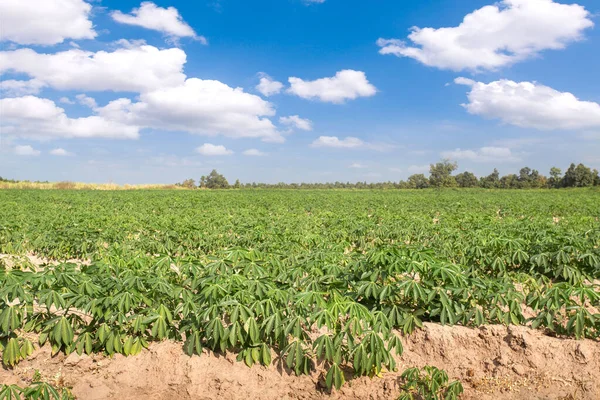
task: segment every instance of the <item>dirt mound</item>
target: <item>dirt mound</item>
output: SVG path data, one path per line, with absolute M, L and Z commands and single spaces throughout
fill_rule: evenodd
M 207 352 L 201 356 L 188 357 L 182 352 L 182 343 L 166 342 L 152 344 L 148 350 L 137 356 L 129 357 L 117 355 L 112 358 L 96 355 L 92 357 L 75 355 L 51 357 L 49 347 L 42 348 L 12 370 L 0 370 L 0 382 L 27 384 L 37 370 L 48 381 L 72 387 L 75 395 L 80 399 L 90 400 L 99 399 L 394 399 L 399 393 L 398 375 L 407 367 L 430 365 L 445 369 L 453 379 L 460 379 L 465 387 L 464 399 L 600 399 L 600 342 L 553 338 L 525 327 L 486 326 L 479 329 L 425 324 L 425 328 L 404 339 L 404 354 L 398 360 L 399 373 L 384 373 L 382 378 L 353 378 L 338 392 L 329 395 L 322 387 L 323 381 L 322 371 L 317 371 L 313 375 L 297 377 L 285 370 L 277 358 L 270 368 L 256 366 L 249 368 L 237 361 L 232 353 L 222 356 Z

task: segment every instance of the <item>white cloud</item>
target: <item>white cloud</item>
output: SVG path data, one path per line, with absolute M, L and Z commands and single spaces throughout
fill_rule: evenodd
M 129 49 L 136 48 L 147 45 L 147 44 L 146 40 L 142 39 L 126 39 L 122 38 L 112 42 L 111 45 L 115 48 L 125 48 Z
M 31 79 L 29 80 L 2 80 L 0 86 L 0 90 L 7 96 L 21 96 L 31 94 L 36 94 L 40 92 L 42 88 L 46 86 L 45 83 L 37 79 Z
M 230 155 L 234 152 L 226 148 L 226 147 L 222 145 L 215 145 L 208 143 L 206 143 L 196 149 L 196 152 L 202 155 L 207 156 L 221 156 Z
M 73 156 L 74 154 L 65 150 L 66 149 L 61 148 L 57 148 L 50 151 L 50 153 L 51 155 L 67 157 L 68 156 Z
M 297 115 L 292 115 L 294 116 L 281 117 L 279 120 L 280 123 L 285 125 L 292 126 L 296 127 L 298 129 L 307 131 L 311 131 L 313 128 L 312 123 L 309 119 L 305 119 L 301 118 Z
M 274 80 L 268 75 L 264 73 L 260 73 L 259 76 L 261 76 L 260 81 L 256 88 L 260 93 L 267 97 L 280 93 L 284 85 L 280 82 Z
M 492 119 L 500 119 L 505 123 L 522 127 L 534 128 L 542 130 L 552 130 L 556 129 L 575 130 L 600 127 L 600 104 L 588 101 L 582 101 L 569 92 L 560 92 L 552 88 L 533 82 L 516 82 L 508 80 L 499 80 L 487 84 L 463 78 L 456 78 L 455 83 L 471 86 L 471 90 L 468 94 L 469 103 L 463 105 L 469 113 Z
M 74 102 L 67 97 L 61 97 L 59 100 L 60 103 L 72 105 L 75 104 Z
M 244 155 L 249 156 L 265 156 L 268 154 L 256 149 L 248 149 L 243 152 Z
M 349 165 L 349 168 L 358 169 L 362 169 L 367 168 L 367 166 L 359 163 L 351 163 L 353 164 Z
M 310 145 L 313 147 L 321 147 L 344 148 L 351 149 L 356 148 L 363 147 L 366 143 L 355 137 L 347 137 L 343 139 L 333 136 L 321 136 Z
M 96 109 L 99 115 L 122 123 L 174 131 L 184 131 L 206 135 L 223 135 L 229 137 L 259 138 L 264 141 L 281 142 L 285 140 L 268 117 L 276 114 L 272 104 L 255 95 L 246 93 L 240 88 L 232 88 L 218 81 L 190 78 L 182 85 L 155 90 L 141 94 L 139 102 L 134 103 L 129 99 L 123 98 L 112 101 L 107 105 Z
M 117 22 L 124 24 L 140 26 L 149 29 L 158 31 L 172 38 L 187 37 L 195 38 L 206 44 L 206 39 L 201 36 L 197 36 L 194 30 L 185 22 L 177 9 L 173 7 L 163 8 L 159 7 L 152 2 L 142 2 L 139 8 L 134 8 L 130 14 L 125 14 L 118 10 L 111 13 L 111 17 Z
M 22 156 L 39 156 L 42 152 L 38 150 L 35 150 L 32 146 L 28 145 L 18 145 L 20 146 L 15 146 L 14 151 L 15 154 Z
M 435 29 L 413 27 L 412 32 L 408 37 L 415 47 L 408 46 L 403 40 L 393 39 L 379 39 L 380 53 L 413 58 L 426 65 L 455 71 L 466 70 L 492 70 L 534 57 L 544 50 L 550 49 L 554 50 L 563 49 L 570 43 L 582 39 L 584 30 L 593 26 L 590 13 L 582 6 L 575 4 L 570 5 L 557 3 L 550 0 L 503 0 L 496 4 L 483 7 L 467 15 L 459 26 Z
M 430 167 L 429 163 L 425 165 L 412 165 L 407 168 L 407 171 L 411 174 L 422 174 L 429 173 Z
M 177 48 L 161 49 L 146 44 L 138 47 L 120 48 L 112 52 L 100 51 L 95 53 L 77 49 L 73 49 L 52 54 L 40 54 L 31 49 L 22 49 L 0 52 L 0 74 L 10 71 L 26 74 L 47 85 L 60 90 L 121 91 L 140 92 L 182 84 L 186 77 L 183 73 L 183 67 L 186 61 L 186 53 Z
M 325 2 L 327 0 L 303 0 L 305 4 L 309 4 L 307 5 L 314 4 L 321 4 Z
M 97 104 L 95 99 L 84 94 L 79 94 L 75 96 L 77 100 L 80 104 L 90 108 L 93 109 L 97 107 Z
M 343 70 L 336 73 L 334 77 L 323 78 L 312 81 L 308 81 L 295 77 L 290 77 L 288 80 L 291 86 L 287 92 L 305 99 L 317 99 L 324 102 L 329 102 L 337 104 L 343 103 L 347 100 L 351 100 L 360 97 L 369 97 L 375 95 L 377 90 L 367 79 L 365 73 L 361 71 L 349 70 Z
M 492 162 L 496 163 L 509 162 L 517 162 L 521 161 L 521 158 L 512 153 L 511 149 L 506 147 L 484 147 L 474 150 L 461 150 L 460 148 L 453 151 L 446 151 L 441 153 L 441 157 L 453 160 L 466 160 L 476 162 Z
M 396 146 L 392 144 L 378 143 L 366 142 L 358 138 L 349 136 L 342 139 L 335 136 L 320 136 L 319 138 L 312 142 L 311 147 L 319 148 L 322 147 L 336 148 L 351 149 L 364 149 L 384 152 L 395 148 Z
M 77 39 L 93 39 L 97 35 L 89 18 L 92 6 L 83 0 L 1 0 L 0 5 L 0 22 L 1 30 L 0 41 L 9 41 L 20 44 L 51 45 L 63 42 L 66 38 Z
M 58 107 L 52 100 L 40 98 L 33 96 L 0 99 L 0 108 L 2 112 L 2 118 L 0 122 L 0 132 L 9 135 L 39 139 L 64 138 L 84 138 L 97 137 L 121 139 L 136 139 L 139 134 L 139 127 L 126 125 L 121 123 L 109 120 L 99 116 L 93 116 L 77 118 L 69 118 L 62 108 Z

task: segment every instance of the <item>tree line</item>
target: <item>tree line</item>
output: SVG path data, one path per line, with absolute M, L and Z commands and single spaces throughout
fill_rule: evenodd
M 405 181 L 391 182 L 393 181 L 374 183 L 361 182 L 301 183 L 285 183 L 281 182 L 276 184 L 258 183 L 240 183 L 239 179 L 232 184 L 221 174 L 214 170 L 209 174 L 201 177 L 198 183 L 193 179 L 188 179 L 175 185 L 193 189 L 197 188 L 220 189 L 263 188 L 268 189 L 343 189 L 347 188 L 356 189 L 419 189 L 449 187 L 470 188 L 504 189 L 555 188 L 588 187 L 600 185 L 600 176 L 598 170 L 590 168 L 582 164 L 571 164 L 564 174 L 560 168 L 552 167 L 549 172 L 549 176 L 541 175 L 539 171 L 528 167 L 521 168 L 518 174 L 509 174 L 501 177 L 497 169 L 487 176 L 479 177 L 469 171 L 453 175 L 458 167 L 457 163 L 445 159 L 440 162 L 430 165 L 428 177 L 423 174 L 413 174 Z

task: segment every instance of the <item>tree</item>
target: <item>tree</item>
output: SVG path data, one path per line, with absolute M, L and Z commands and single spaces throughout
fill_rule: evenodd
M 412 189 L 423 189 L 429 187 L 429 181 L 425 176 L 424 174 L 415 174 L 408 177 L 407 186 Z
M 572 163 L 569 168 L 566 172 L 562 180 L 562 186 L 567 187 L 586 187 L 593 186 L 595 182 L 597 174 L 596 174 L 588 167 L 582 164 L 578 164 L 576 167 L 574 163 Z
M 186 179 L 180 184 L 179 185 L 186 188 L 190 189 L 194 189 L 197 187 L 195 183 L 194 179 Z
M 521 188 L 527 188 L 531 187 L 532 176 L 531 178 L 532 170 L 528 167 L 524 167 L 519 171 L 518 182 L 518 187 Z
M 434 164 L 430 164 L 430 175 L 429 182 L 431 186 L 436 187 L 452 187 L 456 186 L 456 179 L 452 176 L 452 172 L 456 170 L 458 166 L 455 162 L 453 163 L 446 159 L 441 162 Z
M 478 185 L 478 180 L 477 178 L 473 173 L 469 172 L 465 172 L 458 174 L 455 176 L 455 180 L 459 187 L 464 188 L 473 187 L 477 187 Z
M 224 176 L 219 174 L 214 168 L 209 175 L 201 177 L 201 186 L 211 189 L 225 189 L 229 188 L 229 184 L 227 180 Z
M 500 179 L 499 183 L 499 187 L 502 188 L 507 189 L 511 189 L 520 188 L 519 178 L 520 177 L 515 174 L 511 174 L 504 176 Z
M 239 179 L 236 179 L 235 183 L 233 187 L 235 189 L 240 189 L 242 186 Z
M 561 169 L 556 167 L 552 167 L 549 174 L 551 176 L 548 180 L 548 187 L 555 188 L 559 188 L 561 185 L 562 175 L 562 171 Z
M 494 170 L 491 174 L 486 177 L 484 177 L 480 178 L 480 186 L 484 188 L 495 188 L 499 187 L 499 173 L 497 169 L 494 169 Z

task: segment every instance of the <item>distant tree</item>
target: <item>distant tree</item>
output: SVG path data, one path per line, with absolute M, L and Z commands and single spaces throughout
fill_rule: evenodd
M 532 178 L 531 176 L 532 170 L 528 167 L 523 167 L 519 172 L 518 178 L 518 182 L 517 184 L 519 188 L 527 188 L 531 187 L 531 182 Z
M 408 188 L 415 189 L 423 189 L 429 187 L 429 181 L 425 176 L 424 174 L 415 174 L 408 177 L 407 186 Z
M 194 179 L 186 179 L 180 184 L 179 185 L 186 188 L 190 189 L 194 189 L 197 187 L 195 183 Z
M 229 184 L 227 180 L 224 176 L 219 174 L 214 168 L 209 175 L 201 177 L 201 185 L 205 184 L 202 186 L 210 189 L 229 189 Z
M 430 164 L 430 173 L 429 184 L 434 187 L 456 187 L 456 179 L 452 176 L 452 172 L 456 170 L 458 166 L 456 162 L 451 162 L 447 159 L 442 161 L 435 164 Z
M 562 180 L 562 186 L 567 187 L 587 187 L 592 186 L 595 184 L 597 173 L 596 174 L 588 167 L 582 164 L 579 164 L 576 166 L 572 163 L 569 168 L 566 172 Z
M 501 188 L 508 189 L 514 189 L 519 188 L 521 187 L 519 183 L 519 178 L 520 177 L 515 174 L 511 174 L 504 176 L 500 179 L 499 183 L 499 187 Z
M 596 169 L 594 169 L 593 171 L 594 175 L 595 173 L 594 186 L 600 186 L 600 175 L 598 170 Z
M 475 187 L 479 186 L 478 185 L 478 180 L 476 176 L 472 173 L 470 172 L 462 172 L 464 173 L 460 173 L 455 176 L 455 180 L 458 186 L 462 188 Z
M 489 175 L 485 177 L 480 178 L 480 186 L 484 188 L 498 188 L 499 186 L 499 173 L 497 169 L 493 169 L 495 170 Z
M 239 180 L 240 179 L 236 179 L 236 180 L 233 187 L 235 189 L 240 189 L 242 186 Z
M 561 169 L 556 167 L 552 167 L 549 173 L 550 177 L 547 182 L 547 186 L 553 188 L 559 188 L 561 185 L 562 175 L 562 171 Z

